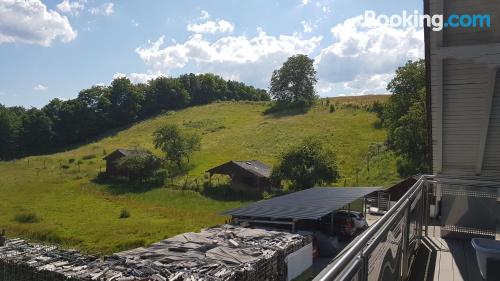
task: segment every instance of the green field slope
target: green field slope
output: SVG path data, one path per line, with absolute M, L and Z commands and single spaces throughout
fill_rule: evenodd
M 96 183 L 94 179 L 99 171 L 106 167 L 102 157 L 117 148 L 139 147 L 152 149 L 151 137 L 154 130 L 165 123 L 175 123 L 202 136 L 201 151 L 195 153 L 191 161 L 193 167 L 188 176 L 176 179 L 174 183 L 203 181 L 204 170 L 232 159 L 257 159 L 273 165 L 280 153 L 309 135 L 318 138 L 336 152 L 342 179 L 333 185 L 344 186 L 368 186 L 379 185 L 386 186 L 398 180 L 393 153 L 380 149 L 367 160 L 370 145 L 384 143 L 386 136 L 385 130 L 378 128 L 376 114 L 357 108 L 382 97 L 331 99 L 331 104 L 336 104 L 336 111 L 332 113 L 324 100 L 307 114 L 274 116 L 262 114 L 270 106 L 263 103 L 217 103 L 164 114 L 109 135 L 99 140 L 68 151 L 46 156 L 31 157 L 9 162 L 0 162 L 0 229 L 5 228 L 9 236 L 19 236 L 35 240 L 57 243 L 67 247 L 74 247 L 91 253 L 104 254 L 147 244 L 182 232 L 193 231 L 216 224 L 223 223 L 226 218 L 216 214 L 223 210 L 239 206 L 248 202 L 205 196 L 197 192 L 166 186 L 147 189 Z M 120 220 L 120 211 L 125 208 L 130 211 L 131 217 Z M 26 216 L 31 214 L 36 215 L 30 222 L 21 222 L 20 214 Z

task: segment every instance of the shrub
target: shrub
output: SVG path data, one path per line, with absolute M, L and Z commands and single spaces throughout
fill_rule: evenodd
M 96 177 L 96 180 L 99 182 L 103 182 L 108 179 L 107 174 L 106 172 L 102 171 L 98 173 Z
M 61 169 L 68 169 L 71 167 L 69 165 L 63 164 L 65 165 L 61 165 Z
M 15 217 L 15 221 L 19 222 L 20 223 L 36 223 L 40 221 L 38 217 L 35 213 L 24 213 L 20 214 Z
M 137 151 L 136 154 L 126 156 L 120 159 L 117 166 L 122 170 L 127 171 L 130 182 L 142 182 L 151 179 L 159 169 L 161 165 L 161 161 L 149 151 Z
M 336 181 L 339 177 L 335 154 L 331 151 L 324 148 L 320 141 L 312 138 L 307 138 L 299 145 L 290 149 L 282 155 L 278 164 L 273 168 L 271 178 L 274 185 L 280 187 L 283 181 L 290 183 L 293 190 L 301 190 L 313 187 L 318 184 L 329 183 Z
M 334 111 L 336 110 L 334 105 L 332 104 L 330 104 L 329 109 L 330 113 L 336 112 Z
M 114 249 L 115 252 L 118 252 L 135 248 L 142 247 L 146 246 L 146 241 L 143 239 L 135 239 L 133 240 L 125 241 L 117 245 Z
M 82 157 L 82 160 L 88 160 L 92 159 L 96 157 L 96 154 L 88 154 L 90 155 L 86 155 Z
M 70 164 L 75 162 L 75 159 L 74 158 L 70 158 L 68 161 Z
M 271 199 L 272 198 L 272 194 L 268 193 L 270 192 L 264 191 L 262 194 L 262 199 L 267 200 L 267 199 Z
M 125 208 L 121 210 L 119 218 L 122 219 L 129 218 L 131 215 L 129 211 Z

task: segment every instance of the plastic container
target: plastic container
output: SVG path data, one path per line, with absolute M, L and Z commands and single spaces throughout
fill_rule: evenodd
M 500 241 L 493 240 L 489 239 L 478 238 L 474 238 L 471 243 L 475 250 L 476 254 L 477 262 L 483 279 L 487 280 L 487 268 L 488 260 L 493 260 L 489 262 L 491 264 L 496 263 L 494 264 L 500 263 Z

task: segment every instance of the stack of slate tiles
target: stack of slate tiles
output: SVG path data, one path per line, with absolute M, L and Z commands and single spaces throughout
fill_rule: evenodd
M 122 252 L 100 259 L 96 257 L 83 255 L 73 250 L 62 250 L 52 246 L 28 243 L 19 239 L 8 240 L 5 246 L 0 248 L 0 281 L 28 280 L 32 281 L 65 280 L 102 280 L 113 281 L 146 280 L 166 281 L 203 280 L 211 281 L 226 280 L 264 280 L 275 281 L 286 280 L 287 272 L 285 257 L 310 243 L 311 237 L 282 232 L 259 229 L 252 229 L 229 225 L 221 225 L 198 232 L 181 234 L 154 244 L 145 248 L 138 248 Z

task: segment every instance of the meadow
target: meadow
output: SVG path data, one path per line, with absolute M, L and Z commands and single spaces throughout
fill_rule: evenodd
M 188 183 L 200 185 L 206 179 L 205 170 L 230 160 L 258 159 L 271 165 L 276 162 L 280 154 L 306 137 L 314 137 L 322 140 L 324 144 L 336 153 L 341 179 L 331 186 L 387 186 L 399 180 L 396 170 L 395 156 L 383 147 L 387 132 L 378 125 L 378 119 L 375 114 L 364 109 L 375 101 L 387 98 L 383 96 L 330 98 L 329 102 L 322 100 L 306 114 L 264 114 L 270 104 L 254 102 L 224 102 L 189 108 L 175 112 L 167 112 L 153 118 L 110 133 L 97 140 L 55 154 L 31 157 L 0 163 L 0 229 L 5 228 L 8 236 L 22 237 L 33 240 L 49 242 L 95 254 L 106 254 L 148 244 L 183 232 L 194 231 L 223 222 L 228 218 L 217 214 L 222 211 L 249 203 L 250 199 L 235 196 L 221 197 L 183 188 Z M 124 184 L 100 183 L 95 180 L 97 174 L 105 169 L 105 163 L 101 158 L 118 148 L 146 148 L 154 151 L 152 143 L 152 133 L 160 126 L 167 123 L 179 124 L 183 129 L 198 133 L 202 138 L 201 150 L 193 155 L 191 162 L 192 168 L 187 175 L 161 186 L 135 186 Z M 125 208 L 131 215 L 127 218 L 119 218 Z M 330 111 L 330 104 L 335 105 L 335 112 Z

